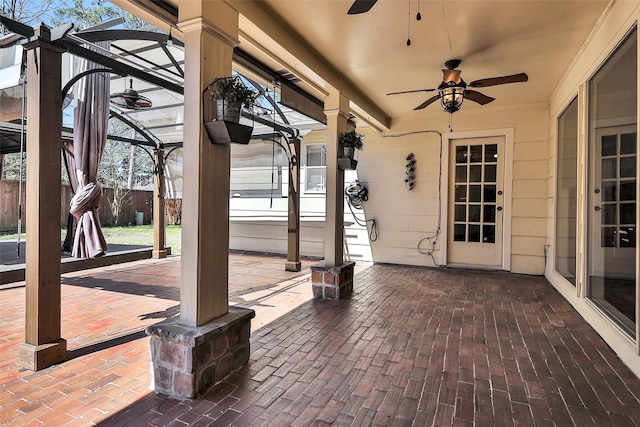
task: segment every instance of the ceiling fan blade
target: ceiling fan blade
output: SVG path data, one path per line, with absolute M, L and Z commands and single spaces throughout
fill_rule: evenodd
M 434 95 L 434 96 L 428 99 L 424 102 L 415 108 L 414 109 L 414 110 L 418 110 L 423 109 L 438 99 L 439 99 L 440 95 L 438 94 L 439 95 Z
M 484 105 L 489 103 L 495 100 L 495 98 L 490 97 L 483 94 L 479 92 L 472 90 L 466 90 L 465 93 L 464 97 L 481 105 Z
M 528 75 L 525 73 L 519 73 L 519 74 L 497 77 L 476 80 L 468 84 L 468 86 L 473 87 L 486 87 L 490 86 L 528 81 Z
M 431 92 L 437 90 L 434 88 L 429 88 L 427 89 L 419 89 L 413 90 L 401 91 L 388 93 L 385 95 L 390 95 L 405 94 L 409 93 L 426 92 Z
M 374 6 L 377 0 L 355 0 L 350 8 L 347 13 L 350 15 L 359 14 L 367 12 Z

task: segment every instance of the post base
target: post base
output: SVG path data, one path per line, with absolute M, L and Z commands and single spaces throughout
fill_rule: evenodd
M 163 249 L 155 250 L 157 249 L 152 250 L 152 258 L 157 259 L 161 259 L 165 258 L 169 255 L 171 255 L 171 247 L 166 247 Z
M 311 267 L 312 275 L 312 285 L 314 298 L 323 299 L 340 299 L 344 298 L 353 291 L 354 262 L 348 262 L 335 266 L 327 266 L 323 264 L 319 264 Z
M 151 351 L 153 387 L 156 392 L 163 393 L 180 398 L 195 398 L 203 394 L 217 383 L 221 381 L 233 371 L 242 367 L 248 363 L 250 347 L 249 341 L 251 319 L 256 316 L 254 310 L 230 307 L 228 313 L 197 327 L 179 324 L 179 319 L 175 318 L 148 327 L 146 331 L 151 337 Z
M 301 270 L 301 262 L 297 261 L 286 261 L 285 266 L 285 271 L 296 272 L 300 272 Z
M 65 361 L 67 356 L 67 341 L 61 338 L 50 343 L 35 345 L 24 343 L 20 344 L 18 351 L 18 365 L 22 367 L 33 371 L 37 371 Z

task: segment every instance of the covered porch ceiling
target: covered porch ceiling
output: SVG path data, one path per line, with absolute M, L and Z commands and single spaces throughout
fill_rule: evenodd
M 547 104 L 555 88 L 610 2 L 606 0 L 565 1 L 561 0 L 509 1 L 379 0 L 368 12 L 356 15 L 346 14 L 354 0 L 318 0 L 312 1 L 266 0 L 258 1 L 228 0 L 240 13 L 240 48 L 277 70 L 282 68 L 301 80 L 298 84 L 320 97 L 332 87 L 341 91 L 352 100 L 352 109 L 360 118 L 381 129 L 390 127 L 399 121 L 441 117 L 445 114 L 437 103 L 418 111 L 412 110 L 433 94 L 425 92 L 388 96 L 389 92 L 438 87 L 442 79 L 441 70 L 445 61 L 454 58 L 461 60 L 462 78 L 467 81 L 526 72 L 530 78 L 528 82 L 482 88 L 481 92 L 497 99 L 484 107 L 466 100 L 458 116 L 476 110 L 536 103 Z M 119 5 L 168 30 L 169 24 L 176 28 L 180 0 L 113 0 Z M 418 6 L 422 20 L 416 20 Z

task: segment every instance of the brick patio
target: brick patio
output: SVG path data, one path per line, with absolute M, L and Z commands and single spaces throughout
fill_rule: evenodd
M 4 425 L 205 426 L 318 426 L 333 425 L 428 426 L 475 425 L 640 426 L 640 382 L 571 306 L 542 277 L 384 265 L 357 265 L 352 297 L 344 300 L 328 301 L 312 300 L 309 266 L 315 261 L 304 261 L 302 273 L 285 272 L 283 258 L 233 253 L 230 259 L 230 303 L 257 310 L 252 325 L 250 364 L 197 400 L 179 400 L 149 391 L 149 340 L 143 328 L 178 313 L 180 259 L 148 260 L 63 275 L 63 337 L 68 340 L 70 361 L 38 372 L 20 371 L 16 365 L 17 348 L 24 338 L 24 287 L 19 285 L 0 290 L 2 336 L 0 340 L 0 425 Z

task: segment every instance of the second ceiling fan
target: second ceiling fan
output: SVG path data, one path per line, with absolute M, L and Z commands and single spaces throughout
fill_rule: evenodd
M 347 13 L 351 15 L 364 13 L 369 11 L 375 4 L 378 0 L 355 0 L 350 8 Z
M 481 79 L 473 81 L 467 84 L 461 77 L 461 70 L 456 69 L 462 61 L 458 59 L 452 59 L 445 62 L 445 69 L 442 70 L 443 74 L 443 81 L 437 88 L 421 89 L 403 91 L 387 93 L 387 95 L 392 95 L 421 92 L 432 92 L 437 90 L 438 93 L 413 109 L 418 110 L 423 109 L 437 100 L 440 100 L 444 111 L 451 113 L 459 110 L 464 99 L 468 99 L 482 105 L 492 102 L 495 98 L 487 96 L 477 91 L 467 88 L 479 88 L 498 85 L 528 81 L 528 77 L 526 73 L 520 73 L 511 75 Z

